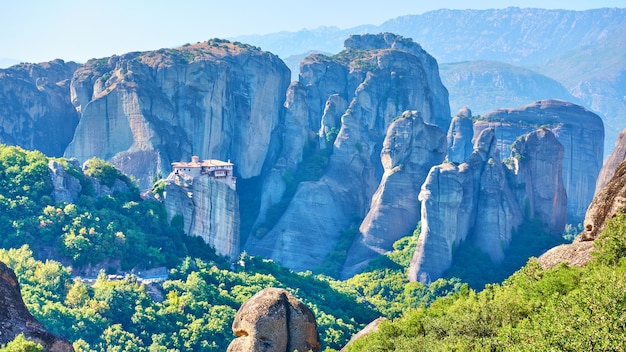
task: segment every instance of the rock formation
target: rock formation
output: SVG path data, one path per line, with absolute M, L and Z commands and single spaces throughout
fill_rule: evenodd
M 387 321 L 388 321 L 388 319 L 384 317 L 379 317 L 370 323 L 364 328 L 356 334 L 352 336 L 352 337 L 349 341 L 340 351 L 340 352 L 344 352 L 349 345 L 355 341 L 361 338 L 363 338 L 369 335 L 374 332 L 377 332 L 381 323 Z
M 495 128 L 498 141 L 498 147 L 504 155 L 508 155 L 512 144 L 518 137 L 542 126 L 547 126 L 555 135 L 560 143 L 564 145 L 563 172 L 563 178 L 568 200 L 568 222 L 575 223 L 583 219 L 588 205 L 593 198 L 598 174 L 602 165 L 604 140 L 604 126 L 600 117 L 580 106 L 560 100 L 543 100 L 515 109 L 499 109 L 485 115 L 474 124 L 475 135 L 485 128 Z
M 473 129 L 472 112 L 466 107 L 458 111 L 456 115 L 452 120 L 447 135 L 447 142 L 448 146 L 447 157 L 447 161 L 454 163 L 462 163 L 470 156 L 473 151 Z
M 353 36 L 346 40 L 346 50 L 332 57 L 316 54 L 303 59 L 299 82 L 291 87 L 302 91 L 293 98 L 305 99 L 304 103 L 290 104 L 299 109 L 307 107 L 308 130 L 315 135 L 321 131 L 322 135 L 311 139 L 315 142 L 321 140 L 321 147 L 332 148 L 332 154 L 321 180 L 301 183 L 282 217 L 265 236 L 250 235 L 246 244 L 248 253 L 273 259 L 294 270 L 308 270 L 319 266 L 341 240 L 342 232 L 351 226 L 358 226 L 369 210 L 373 196 L 379 186 L 384 173 L 380 159 L 381 151 L 387 130 L 393 120 L 407 110 L 418 110 L 424 123 L 437 125 L 442 130 L 448 130 L 450 117 L 446 91 L 439 78 L 436 61 L 419 46 L 408 39 L 388 34 Z M 271 189 L 263 189 L 263 194 L 274 191 L 276 184 Z M 417 220 L 413 218 L 409 227 L 415 226 Z M 392 228 L 382 222 L 376 226 Z M 389 235 L 397 238 L 397 233 Z M 278 165 L 273 169 L 280 170 Z
M 290 75 L 289 70 L 278 57 L 251 46 L 214 39 L 209 41 L 174 49 L 164 49 L 142 53 L 136 52 L 108 58 L 90 60 L 75 72 L 71 85 L 71 100 L 81 117 L 72 141 L 64 153 L 83 162 L 93 156 L 112 162 L 125 174 L 134 175 L 140 182 L 140 188 L 150 187 L 153 175 L 169 173 L 170 163 L 197 155 L 223 160 L 232 159 L 237 163 L 239 176 L 249 178 L 260 174 L 270 149 L 270 138 L 281 121 L 282 110 Z
M 183 173 L 177 174 L 171 173 L 166 180 L 164 203 L 170 221 L 174 216 L 179 215 L 183 216 L 185 234 L 192 236 L 198 236 L 215 249 L 217 253 L 228 258 L 233 259 L 239 255 L 240 245 L 240 226 L 239 199 L 236 192 L 226 184 L 206 175 L 202 175 L 195 178 Z
M 602 190 L 613 176 L 617 167 L 622 161 L 626 160 L 626 130 L 623 130 L 619 135 L 612 153 L 610 155 L 606 160 L 601 170 L 597 181 L 595 190 L 596 194 Z
M 525 135 L 515 141 L 511 147 L 515 167 L 518 203 L 522 208 L 526 218 L 541 220 L 545 227 L 545 231 L 559 237 L 563 232 L 567 218 L 567 197 L 562 178 L 562 169 L 564 150 L 563 145 L 557 141 L 555 135 L 548 129 L 543 128 Z
M 463 164 L 445 163 L 431 169 L 419 195 L 422 206 L 422 229 L 409 270 L 409 280 L 431 282 L 442 276 L 453 263 L 453 249 L 464 241 L 469 241 L 488 255 L 495 264 L 505 259 L 505 252 L 516 229 L 526 219 L 538 219 L 544 222 L 547 231 L 560 235 L 565 227 L 566 196 L 560 171 L 562 166 L 562 146 L 549 130 L 541 129 L 523 136 L 513 147 L 519 154 L 512 171 L 501 161 L 495 128 L 482 129 L 475 143 L 474 151 Z
M 45 351 L 56 352 L 65 352 L 74 351 L 72 345 L 66 340 L 48 331 L 40 322 L 36 320 L 28 310 L 23 301 L 18 280 L 14 272 L 0 261 L 0 345 L 4 345 L 11 341 L 19 334 L 23 334 L 26 339 L 41 344 Z
M 73 62 L 65 62 L 61 60 L 54 61 L 37 64 L 20 64 L 7 69 L 0 69 L 0 143 L 19 146 L 30 150 L 37 149 L 50 156 L 62 156 L 65 149 L 72 139 L 75 128 L 79 121 L 79 116 L 69 100 L 70 78 L 79 65 Z
M 381 254 L 391 250 L 394 242 L 412 232 L 420 218 L 419 204 L 417 200 L 421 185 L 425 179 L 431 167 L 441 162 L 445 158 L 446 145 L 443 133 L 439 127 L 424 123 L 419 113 L 408 111 L 391 123 L 384 140 L 380 157 L 384 170 L 380 184 L 372 198 L 370 208 L 359 228 L 359 233 L 348 253 L 342 277 L 350 277 L 364 269 L 370 261 Z
M 594 248 L 593 241 L 598 238 L 599 234 L 604 230 L 606 221 L 612 218 L 620 211 L 626 211 L 626 161 L 622 161 L 616 169 L 614 174 L 607 184 L 594 198 L 589 207 L 584 220 L 584 231 L 576 237 L 573 243 L 558 246 L 551 249 L 538 258 L 540 263 L 544 268 L 549 268 L 563 262 L 573 265 L 581 266 L 586 264 L 592 259 L 591 252 Z
M 55 160 L 50 160 L 48 164 L 49 171 L 53 186 L 53 191 L 52 196 L 55 202 L 56 203 L 63 202 L 72 203 L 76 201 L 82 189 L 80 182 L 76 177 L 72 176 L 66 171 L 64 166 Z M 79 165 L 74 164 L 75 169 L 80 169 Z
M 242 305 L 236 314 L 232 327 L 233 331 L 237 337 L 228 347 L 227 352 L 277 352 L 308 351 L 316 352 L 320 350 L 320 342 L 315 318 L 311 310 L 287 291 L 283 289 L 273 288 L 266 288 L 256 294 Z

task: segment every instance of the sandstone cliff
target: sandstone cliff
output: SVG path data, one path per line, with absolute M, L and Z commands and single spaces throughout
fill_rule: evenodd
M 441 162 L 445 156 L 446 144 L 443 132 L 436 126 L 424 123 L 418 112 L 407 112 L 391 123 L 384 140 L 380 157 L 384 170 L 380 185 L 372 197 L 369 210 L 359 228 L 359 232 L 348 253 L 342 277 L 350 277 L 364 269 L 370 261 L 381 254 L 391 250 L 394 242 L 412 232 L 420 218 L 419 204 L 417 198 L 422 183 L 431 167 Z
M 231 343 L 226 351 L 233 352 L 278 352 L 309 351 L 316 352 L 320 350 L 320 343 L 315 316 L 311 310 L 286 290 L 275 288 L 267 288 L 257 293 L 242 305 L 236 314 L 231 328 L 237 337 Z
M 218 181 L 211 177 L 204 175 L 194 178 L 182 173 L 178 175 L 171 173 L 166 180 L 164 203 L 170 221 L 174 216 L 179 215 L 183 216 L 185 234 L 192 236 L 198 236 L 215 249 L 217 253 L 233 260 L 239 255 L 240 245 L 240 226 L 239 199 L 236 192 L 225 183 Z
M 0 346 L 12 341 L 18 334 L 23 334 L 26 339 L 41 344 L 45 351 L 54 352 L 65 352 L 74 351 L 72 345 L 66 340 L 48 331 L 40 322 L 36 320 L 28 310 L 23 301 L 19 284 L 14 272 L 0 261 Z
M 58 60 L 37 64 L 20 64 L 7 69 L 0 69 L 0 143 L 19 146 L 30 150 L 37 149 L 50 156 L 61 156 L 73 137 L 75 128 L 79 121 L 79 116 L 69 100 L 70 82 L 73 73 L 78 67 L 77 63 Z
M 549 127 L 564 147 L 563 170 L 563 178 L 568 200 L 568 222 L 577 223 L 584 218 L 585 212 L 594 195 L 596 180 L 602 164 L 604 139 L 604 126 L 600 117 L 580 106 L 560 100 L 543 100 L 515 109 L 499 109 L 485 115 L 474 124 L 475 135 L 485 128 L 495 128 L 498 141 L 498 147 L 504 155 L 509 155 L 512 143 L 520 136 L 542 126 Z
M 482 129 L 476 140 L 473 153 L 462 164 L 446 163 L 436 166 L 431 169 L 419 195 L 422 215 L 422 228 L 416 249 L 409 268 L 409 280 L 431 282 L 442 276 L 453 263 L 453 249 L 464 241 L 469 241 L 488 255 L 495 264 L 505 259 L 505 253 L 515 231 L 522 222 L 529 219 L 538 219 L 544 222 L 548 231 L 558 235 L 562 233 L 565 224 L 566 196 L 560 171 L 562 166 L 563 147 L 549 129 L 541 129 L 523 136 L 514 146 L 514 150 L 521 154 L 511 170 L 500 160 L 495 128 Z
M 93 156 L 112 162 L 125 173 L 137 177 L 141 188 L 149 187 L 153 176 L 159 173 L 169 174 L 171 162 L 188 159 L 193 155 L 224 160 L 231 159 L 236 162 L 239 175 L 248 178 L 259 175 L 270 148 L 270 139 L 281 119 L 285 92 L 289 83 L 289 70 L 278 57 L 251 46 L 219 40 L 205 42 L 174 49 L 164 49 L 141 53 L 137 52 L 89 61 L 76 71 L 71 81 L 71 100 L 81 117 L 72 141 L 65 151 L 66 156 L 75 157 L 82 162 Z
M 352 225 L 357 227 L 369 210 L 374 194 L 379 187 L 384 171 L 380 158 L 383 143 L 387 129 L 393 120 L 407 110 L 418 110 L 424 123 L 437 125 L 442 130 L 448 130 L 450 117 L 446 91 L 439 78 L 436 61 L 419 46 L 408 39 L 389 34 L 353 36 L 346 40 L 346 50 L 332 57 L 316 54 L 302 61 L 299 82 L 291 86 L 289 95 L 295 98 L 288 106 L 288 115 L 292 109 L 299 109 L 305 114 L 309 132 L 314 136 L 321 130 L 322 135 L 311 140 L 321 143 L 320 148 L 332 148 L 332 154 L 321 180 L 301 183 L 282 217 L 274 227 L 262 237 L 251 234 L 245 247 L 249 253 L 273 259 L 290 268 L 297 270 L 309 270 L 320 265 L 341 239 L 342 231 Z M 289 160 L 287 152 L 283 149 L 278 160 Z M 263 194 L 275 192 L 275 181 L 272 188 L 264 188 Z M 273 170 L 283 170 L 281 165 L 277 164 Z M 417 219 L 413 219 L 409 227 L 414 227 Z M 390 238 L 406 235 L 393 233 Z M 331 132 L 334 127 L 336 139 Z
M 473 151 L 473 127 L 472 112 L 466 107 L 459 110 L 451 122 L 448 130 L 447 137 L 448 150 L 447 153 L 447 161 L 454 163 L 462 163 L 470 156 Z
M 570 265 L 580 266 L 585 265 L 592 259 L 591 252 L 594 249 L 593 242 L 605 228 L 606 221 L 613 217 L 620 211 L 626 211 L 626 161 L 622 161 L 616 169 L 614 174 L 607 184 L 594 198 L 589 207 L 584 220 L 584 231 L 576 237 L 573 243 L 554 247 L 542 255 L 539 259 L 540 264 L 545 268 L 550 268 L 562 262 L 566 262 Z
M 599 193 L 608 183 L 615 173 L 615 171 L 618 166 L 622 161 L 626 160 L 626 129 L 620 133 L 616 142 L 615 143 L 615 147 L 610 155 L 606 160 L 600 172 L 596 185 L 595 194 Z
M 525 135 L 515 141 L 511 147 L 515 167 L 518 203 L 522 208 L 526 218 L 541 220 L 545 227 L 545 231 L 559 237 L 562 233 L 567 220 L 567 194 L 563 184 L 562 171 L 564 148 L 562 144 L 557 141 L 555 135 L 548 129 L 543 128 Z

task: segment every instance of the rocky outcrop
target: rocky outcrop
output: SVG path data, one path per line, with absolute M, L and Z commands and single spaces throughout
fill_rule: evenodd
M 457 112 L 456 116 L 452 119 L 447 135 L 447 142 L 448 146 L 447 157 L 446 157 L 449 162 L 456 163 L 462 163 L 470 156 L 473 151 L 473 123 L 471 110 L 465 107 Z
M 391 250 L 394 242 L 412 232 L 420 218 L 420 211 L 417 199 L 421 186 L 431 167 L 441 162 L 445 158 L 446 144 L 444 135 L 439 127 L 424 123 L 419 113 L 415 111 L 408 111 L 391 123 L 384 140 L 380 157 L 384 170 L 380 185 L 372 197 L 370 208 L 359 228 L 359 232 L 348 253 L 342 277 L 350 277 L 364 269 L 370 261 L 381 254 Z
M 626 211 L 626 161 L 622 161 L 617 168 L 613 176 L 607 184 L 594 198 L 587 211 L 584 222 L 584 231 L 575 238 L 573 243 L 558 246 L 551 249 L 538 258 L 540 264 L 545 268 L 550 268 L 562 262 L 568 263 L 569 265 L 582 266 L 587 264 L 592 258 L 591 253 L 594 248 L 593 242 L 605 228 L 606 221 L 614 217 L 617 213 Z
M 419 46 L 408 39 L 390 34 L 354 36 L 346 40 L 346 50 L 333 57 L 316 54 L 303 60 L 298 87 L 303 93 L 293 95 L 306 101 L 291 106 L 308 107 L 307 116 L 310 131 L 316 134 L 321 130 L 322 135 L 312 141 L 321 141 L 321 147 L 332 147 L 332 154 L 320 180 L 301 183 L 282 217 L 268 233 L 261 237 L 252 232 L 246 244 L 248 253 L 273 259 L 294 270 L 309 270 L 320 265 L 341 240 L 342 232 L 352 225 L 357 227 L 369 210 L 373 195 L 379 187 L 384 172 L 380 159 L 381 151 L 386 132 L 393 120 L 407 110 L 418 110 L 424 122 L 436 125 L 442 130 L 447 130 L 450 119 L 446 90 L 439 79 L 436 61 Z M 263 189 L 264 194 L 273 190 Z M 330 133 L 334 126 L 336 134 Z
M 316 352 L 320 350 L 320 342 L 315 319 L 313 312 L 305 305 L 287 291 L 283 289 L 273 288 L 266 288 L 256 294 L 242 305 L 236 314 L 231 328 L 237 337 L 231 343 L 226 351 L 233 352 L 278 352 L 309 351 Z
M 168 49 L 90 60 L 74 73 L 71 85 L 71 100 L 81 116 L 74 138 L 65 151 L 66 156 L 75 157 L 82 162 L 94 156 L 111 162 L 126 174 L 135 176 L 140 182 L 140 188 L 150 187 L 154 175 L 169 173 L 171 162 L 188 159 L 193 155 L 224 160 L 231 159 L 237 163 L 239 176 L 248 178 L 259 175 L 270 150 L 270 139 L 280 122 L 286 90 L 289 84 L 289 70 L 279 58 L 252 46 L 219 40 L 205 42 L 174 49 Z
M 538 219 L 544 224 L 546 232 L 558 236 L 562 235 L 567 219 L 567 195 L 562 178 L 562 169 L 564 150 L 563 145 L 558 142 L 554 134 L 548 129 L 542 128 L 523 136 L 514 142 L 511 149 L 515 166 L 518 204 L 522 207 L 525 217 L 529 219 Z
M 626 209 L 626 161 L 623 161 L 617 168 L 613 176 L 609 182 L 594 198 L 587 211 L 584 222 L 584 232 L 579 236 L 581 241 L 586 241 L 595 240 L 604 229 L 606 221 L 614 217 L 617 213 Z
M 82 189 L 82 187 L 79 180 L 75 177 L 70 175 L 62 164 L 54 160 L 50 160 L 48 164 L 49 171 L 53 186 L 52 196 L 55 202 L 56 203 L 63 202 L 72 203 L 76 201 Z M 77 170 L 81 168 L 75 162 L 74 166 Z
M 600 172 L 596 185 L 596 194 L 600 192 L 607 185 L 609 181 L 614 175 L 615 171 L 618 166 L 622 161 L 626 160 L 626 130 L 623 130 L 619 135 L 612 153 L 610 155 L 606 160 Z
M 28 310 L 23 301 L 18 280 L 14 272 L 0 261 L 0 345 L 4 345 L 11 341 L 19 334 L 23 334 L 26 339 L 41 344 L 45 351 L 56 352 L 69 352 L 74 350 L 71 344 L 66 340 L 48 331 L 40 322 L 36 320 Z
M 19 146 L 30 150 L 37 149 L 49 156 L 62 156 L 65 149 L 72 139 L 75 128 L 79 121 L 79 116 L 69 100 L 70 82 L 73 73 L 78 67 L 77 63 L 58 60 L 53 61 L 37 64 L 20 64 L 7 69 L 0 69 L 0 143 Z
M 382 322 L 388 321 L 388 319 L 384 317 L 379 317 L 370 323 L 364 328 L 356 334 L 352 336 L 352 337 L 349 341 L 340 351 L 340 352 L 344 352 L 348 346 L 358 339 L 363 338 L 373 333 L 378 331 L 379 327 Z
M 449 162 L 436 166 L 431 169 L 419 195 L 422 206 L 422 228 L 416 249 L 409 268 L 409 280 L 424 282 L 430 282 L 440 278 L 453 263 L 453 249 L 464 241 L 469 241 L 488 255 L 495 264 L 505 259 L 505 253 L 516 229 L 526 219 L 539 219 L 546 225 L 546 230 L 558 236 L 562 233 L 565 225 L 566 199 L 561 172 L 563 147 L 549 130 L 541 129 L 523 136 L 513 147 L 519 155 L 510 169 L 501 161 L 495 128 L 482 129 L 475 143 L 473 152 L 465 162 L 459 165 Z
M 240 226 L 239 199 L 236 192 L 226 184 L 206 175 L 202 175 L 194 178 L 183 173 L 177 174 L 171 173 L 166 180 L 164 203 L 170 222 L 174 216 L 179 215 L 183 217 L 185 234 L 200 237 L 215 249 L 217 253 L 228 258 L 233 259 L 239 255 L 240 245 Z
M 510 154 L 510 147 L 517 138 L 542 126 L 549 127 L 559 141 L 564 147 L 563 170 L 563 178 L 568 200 L 568 222 L 575 223 L 583 220 L 588 205 L 593 199 L 597 177 L 602 165 L 604 140 L 604 126 L 600 117 L 580 106 L 560 100 L 543 100 L 515 109 L 499 109 L 485 115 L 474 124 L 475 135 L 485 128 L 495 128 L 498 141 L 498 147 L 504 155 Z

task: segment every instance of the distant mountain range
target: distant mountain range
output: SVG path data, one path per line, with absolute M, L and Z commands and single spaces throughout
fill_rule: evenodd
M 285 59 L 292 70 L 298 66 L 289 63 L 290 56 L 315 51 L 338 53 L 343 47 L 343 40 L 352 34 L 391 32 L 410 37 L 436 58 L 441 67 L 443 82 L 450 91 L 452 112 L 459 106 L 467 106 L 476 113 L 486 112 L 495 107 L 510 107 L 540 99 L 555 98 L 568 99 L 567 94 L 555 85 L 555 81 L 563 85 L 574 100 L 602 116 L 607 130 L 605 156 L 612 150 L 618 133 L 626 127 L 626 80 L 626 8 L 608 8 L 578 11 L 510 7 L 505 9 L 477 10 L 437 10 L 418 15 L 408 15 L 389 20 L 378 26 L 366 25 L 342 30 L 335 27 L 323 27 L 295 32 L 283 32 L 265 35 L 241 36 L 233 39 L 258 46 Z M 480 76 L 480 80 L 454 81 L 455 76 Z M 470 63 L 471 61 L 496 61 L 509 65 Z M 524 67 L 546 76 L 534 75 L 512 66 Z M 489 97 L 496 97 L 489 105 Z M 454 65 L 442 64 L 467 62 Z

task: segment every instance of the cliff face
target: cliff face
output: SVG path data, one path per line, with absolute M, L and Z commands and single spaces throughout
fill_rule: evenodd
M 289 82 L 289 69 L 275 56 L 253 47 L 217 40 L 176 48 L 140 53 L 133 53 L 90 61 L 75 72 L 71 85 L 71 100 L 81 116 L 74 138 L 64 154 L 82 161 L 94 156 L 113 162 L 122 172 L 139 178 L 141 188 L 149 186 L 153 176 L 160 172 L 164 174 L 170 173 L 170 162 L 188 159 L 193 155 L 224 160 L 231 159 L 237 163 L 240 176 L 247 178 L 259 175 L 270 148 L 270 137 L 280 122 L 285 93 Z
M 563 183 L 562 172 L 564 149 L 563 145 L 558 142 L 554 134 L 549 130 L 543 128 L 520 137 L 512 146 L 513 160 L 515 164 L 518 203 L 522 208 L 527 218 L 541 220 L 547 232 L 557 236 L 562 235 L 567 219 L 567 194 Z
M 182 215 L 184 223 L 184 231 L 187 235 L 200 237 L 215 249 L 218 254 L 233 259 L 239 255 L 240 245 L 240 227 L 239 200 L 236 192 L 225 183 L 216 180 L 206 175 L 193 178 L 182 173 L 180 175 L 170 174 L 166 181 L 164 204 L 170 221 L 175 215 Z
M 499 109 L 485 115 L 474 124 L 475 135 L 485 128 L 495 128 L 498 141 L 498 147 L 504 155 L 509 155 L 511 145 L 521 136 L 541 126 L 548 126 L 558 140 L 564 147 L 563 170 L 563 179 L 568 199 L 568 222 L 575 223 L 583 219 L 588 205 L 593 198 L 596 181 L 603 161 L 604 129 L 603 123 L 600 117 L 578 105 L 558 100 L 542 100 L 523 107 L 512 109 Z
M 439 79 L 436 61 L 416 44 L 407 39 L 390 34 L 354 36 L 346 40 L 346 50 L 332 58 L 317 54 L 303 60 L 299 82 L 289 88 L 294 99 L 288 106 L 288 115 L 293 108 L 301 109 L 306 116 L 310 138 L 317 142 L 316 134 L 321 130 L 321 148 L 333 148 L 325 172 L 319 181 L 301 183 L 283 216 L 274 227 L 262 237 L 251 235 L 246 245 L 247 252 L 278 260 L 281 264 L 296 270 L 307 270 L 319 266 L 340 240 L 342 231 L 352 225 L 357 226 L 367 213 L 384 172 L 380 159 L 385 134 L 392 120 L 407 110 L 418 110 L 424 122 L 437 125 L 443 130 L 447 130 L 450 118 L 446 91 Z M 336 136 L 328 134 L 330 142 L 326 142 L 325 133 L 334 129 Z M 284 170 L 286 165 L 277 163 L 273 170 Z M 278 160 L 287 160 L 284 148 Z M 263 194 L 274 191 L 273 187 L 264 189 Z M 390 233 L 390 239 L 399 235 Z
M 409 270 L 409 280 L 431 282 L 442 276 L 453 263 L 453 248 L 463 241 L 469 241 L 488 255 L 495 263 L 505 260 L 505 252 L 516 228 L 526 219 L 541 219 L 549 230 L 556 234 L 562 233 L 565 224 L 566 196 L 560 171 L 562 163 L 562 146 L 549 130 L 541 129 L 524 136 L 514 146 L 523 159 L 511 170 L 501 161 L 495 129 L 489 128 L 481 131 L 475 143 L 473 152 L 462 164 L 446 163 L 436 166 L 431 169 L 419 195 L 422 217 L 422 229 Z
M 66 340 L 48 331 L 40 322 L 36 320 L 28 310 L 23 301 L 19 284 L 14 272 L 0 261 L 0 345 L 4 345 L 11 341 L 19 334 L 23 334 L 26 339 L 41 344 L 45 351 L 56 352 L 73 352 L 74 350 L 71 344 Z
M 20 64 L 7 69 L 0 69 L 0 143 L 20 146 L 28 150 L 37 149 L 50 156 L 61 156 L 73 137 L 74 130 L 79 120 L 79 116 L 69 100 L 70 80 L 78 65 L 73 62 L 66 63 L 60 59 L 39 64 Z
M 540 264 L 545 268 L 550 268 L 562 262 L 566 262 L 570 265 L 581 266 L 586 265 L 592 258 L 591 253 L 594 248 L 593 242 L 605 228 L 606 222 L 620 212 L 626 211 L 626 161 L 622 161 L 615 170 L 614 174 L 604 188 L 597 193 L 589 206 L 584 222 L 584 231 L 578 235 L 572 243 L 558 246 L 551 249 L 542 255 L 539 259 Z
M 446 144 L 443 132 L 436 126 L 424 123 L 418 112 L 407 112 L 391 123 L 384 140 L 380 157 L 384 172 L 378 188 L 372 197 L 369 210 L 359 228 L 359 233 L 348 253 L 342 277 L 350 277 L 364 269 L 370 260 L 385 252 L 390 251 L 394 242 L 412 232 L 420 218 L 419 204 L 417 200 L 421 183 L 425 180 L 429 169 L 442 161 L 445 155 Z
M 447 135 L 447 142 L 448 146 L 447 157 L 447 161 L 454 163 L 461 163 L 469 157 L 473 151 L 473 123 L 471 110 L 465 107 L 458 111 L 456 115 L 452 120 Z
M 615 147 L 612 152 L 603 165 L 597 180 L 595 193 L 598 194 L 606 186 L 613 176 L 617 167 L 622 161 L 626 160 L 626 129 L 619 134 L 619 135 L 615 143 Z

